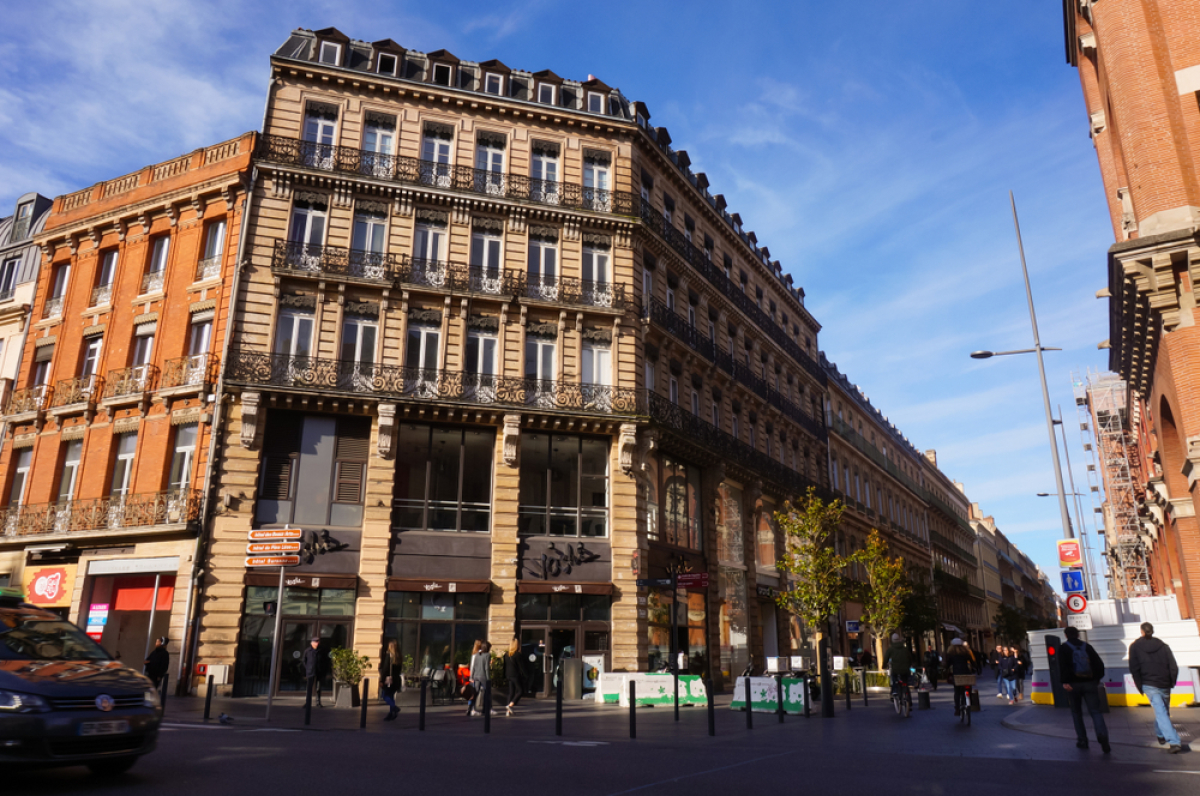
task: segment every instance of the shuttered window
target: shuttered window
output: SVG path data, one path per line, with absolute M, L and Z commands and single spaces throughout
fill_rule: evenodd
M 302 416 L 281 412 L 273 415 L 269 427 L 269 432 L 264 435 L 264 458 L 259 493 L 260 499 L 286 501 L 292 498 L 293 477 L 301 439 L 303 420 Z
M 338 426 L 335 459 L 336 480 L 334 501 L 346 503 L 361 503 L 367 463 L 369 456 L 369 442 L 370 426 L 360 422 L 352 423 L 341 420 Z

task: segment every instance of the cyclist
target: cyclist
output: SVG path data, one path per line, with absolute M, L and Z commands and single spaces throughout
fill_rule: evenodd
M 974 657 L 961 639 L 955 638 L 952 642 L 946 658 L 952 681 L 954 676 L 976 674 L 976 666 Z M 954 691 L 955 716 L 959 716 L 964 708 L 970 710 L 970 703 L 965 699 L 966 693 L 966 687 L 955 684 Z
M 906 689 L 911 674 L 912 664 L 911 654 L 902 637 L 899 633 L 893 633 L 891 637 L 891 644 L 885 653 L 883 660 L 883 665 L 889 672 L 891 683 L 891 691 L 894 698 L 901 686 Z

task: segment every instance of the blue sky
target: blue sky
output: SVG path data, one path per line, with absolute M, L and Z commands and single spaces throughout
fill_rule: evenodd
M 1088 491 L 1069 374 L 1074 370 L 1103 369 L 1108 359 L 1095 345 L 1108 336 L 1106 304 L 1093 296 L 1105 283 L 1105 253 L 1113 238 L 1076 71 L 1064 63 L 1060 6 L 1043 0 L 985 4 L 948 0 L 890 3 L 769 2 L 615 3 L 601 7 L 568 2 L 359 3 L 338 1 L 144 3 L 130 0 L 50 0 L 6 7 L 0 46 L 0 209 L 29 189 L 57 196 L 261 126 L 270 54 L 294 27 L 337 27 L 355 39 L 391 38 L 416 50 L 448 49 L 466 60 L 500 59 L 514 68 L 544 69 L 579 80 L 592 73 L 643 103 L 693 161 L 808 294 L 808 306 L 824 326 L 820 345 L 920 449 L 937 449 L 941 468 L 1053 577 L 1060 526 L 1055 500 L 1034 495 L 1055 487 L 1033 357 L 973 361 L 970 350 L 1027 348 L 1032 342 L 1007 194 L 1016 195 L 1044 344 L 1065 349 L 1046 356 L 1051 400 L 1064 408 L 1078 492 Z

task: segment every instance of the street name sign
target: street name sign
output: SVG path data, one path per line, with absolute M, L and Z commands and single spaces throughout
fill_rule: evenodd
M 251 542 L 255 542 L 277 540 L 301 540 L 303 536 L 303 529 L 259 529 L 248 531 L 248 537 Z
M 1067 616 L 1067 623 L 1069 627 L 1074 627 L 1080 630 L 1091 630 L 1093 626 L 1090 614 L 1086 613 L 1072 613 Z
M 284 541 L 280 542 L 261 542 L 251 543 L 247 545 L 247 555 L 299 553 L 301 549 L 301 543 L 298 541 Z
M 300 555 L 280 555 L 278 556 L 249 556 L 245 558 L 245 567 L 283 567 L 298 566 L 300 563 Z
M 1067 608 L 1073 613 L 1078 614 L 1086 610 L 1087 604 L 1087 599 L 1081 594 L 1077 593 L 1068 594 L 1066 601 Z
M 1061 572 L 1062 585 L 1064 593 L 1082 593 L 1086 591 L 1084 584 L 1083 572 L 1076 570 L 1067 570 Z
M 709 573 L 704 572 L 702 573 L 686 573 L 677 575 L 677 583 L 680 588 L 708 588 L 709 584 Z

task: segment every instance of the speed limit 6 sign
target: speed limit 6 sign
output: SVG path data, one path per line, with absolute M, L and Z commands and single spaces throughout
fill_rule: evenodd
M 1073 613 L 1081 613 L 1087 608 L 1087 600 L 1082 594 L 1075 593 L 1068 595 L 1066 602 L 1067 608 Z

